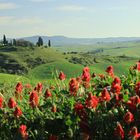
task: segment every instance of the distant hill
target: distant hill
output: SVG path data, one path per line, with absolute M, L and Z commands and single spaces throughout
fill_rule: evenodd
M 139 42 L 140 41 L 140 37 L 118 37 L 102 38 L 71 38 L 63 36 L 40 36 L 42 37 L 45 44 L 47 44 L 49 39 L 50 40 L 51 40 L 53 46 L 64 46 L 65 44 L 65 46 L 69 45 L 67 46 L 72 45 L 88 45 L 104 43 L 108 43 L 123 42 L 130 42 L 134 41 L 137 42 L 137 41 Z M 28 41 L 29 41 L 35 44 L 36 44 L 37 41 L 39 36 L 32 36 L 30 37 L 26 37 L 20 38 Z

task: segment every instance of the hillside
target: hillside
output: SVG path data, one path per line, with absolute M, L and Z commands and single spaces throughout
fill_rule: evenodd
M 138 61 L 140 57 L 139 58 L 140 54 L 139 43 L 135 43 L 129 42 L 131 43 L 124 44 L 128 47 L 118 47 L 120 48 L 115 47 L 111 42 L 111 44 L 98 45 L 99 49 L 98 47 L 93 45 L 96 49 L 94 50 L 87 48 L 86 51 L 82 52 L 78 51 L 71 51 L 70 47 L 68 51 L 64 53 L 62 48 L 58 50 L 62 50 L 60 51 L 59 51 L 53 48 L 35 47 L 23 47 L 19 46 L 15 47 L 0 47 L 0 73 L 1 71 L 0 77 L 1 81 L 5 81 L 6 77 L 8 78 L 6 79 L 13 79 L 14 75 L 3 75 L 3 73 L 13 74 L 17 74 L 15 78 L 16 80 L 18 76 L 18 75 L 22 75 L 23 79 L 27 79 L 26 80 L 30 79 L 30 81 L 45 81 L 46 79 L 51 80 L 53 76 L 58 76 L 57 74 L 61 71 L 62 71 L 66 74 L 68 79 L 73 76 L 78 76 L 81 72 L 83 67 L 85 66 L 89 66 L 91 70 L 91 73 L 95 72 L 96 73 L 105 73 L 105 70 L 107 66 L 112 65 L 114 66 L 116 75 L 127 74 L 129 67 Z M 87 47 L 83 45 L 83 50 Z M 118 44 L 121 45 L 123 44 Z
M 0 50 L 0 71 L 3 72 L 14 74 L 23 74 L 28 73 L 29 70 L 34 68 L 42 64 L 53 62 L 57 60 L 65 59 L 64 58 L 62 54 L 62 53 L 56 51 L 56 50 L 48 48 L 47 49 L 42 47 L 22 47 L 16 46 L 18 47 L 1 47 Z
M 118 37 L 102 38 L 73 38 L 62 36 L 41 36 L 45 44 L 47 44 L 49 39 L 50 40 L 51 40 L 53 46 L 66 46 L 64 47 L 71 45 L 71 46 L 80 45 L 92 45 L 98 43 L 96 44 L 102 43 L 100 44 L 105 43 L 109 43 L 124 42 L 137 42 L 137 41 L 139 42 L 140 41 L 140 37 Z M 28 41 L 29 41 L 35 44 L 36 44 L 37 41 L 39 36 L 32 36 L 30 37 L 26 37 L 20 38 Z

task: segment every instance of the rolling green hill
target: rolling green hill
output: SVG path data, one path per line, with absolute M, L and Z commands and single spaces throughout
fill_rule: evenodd
M 58 51 L 52 48 L 36 47 L 0 47 L 0 83 L 9 81 L 13 82 L 14 81 L 20 81 L 20 80 L 29 82 L 37 81 L 41 81 L 50 80 L 60 72 L 58 71 L 63 71 L 67 76 L 67 78 L 74 77 L 80 75 L 84 66 L 89 66 L 91 70 L 91 73 L 95 72 L 96 73 L 105 73 L 106 66 L 113 65 L 115 70 L 116 75 L 126 74 L 128 72 L 128 68 L 132 65 L 133 65 L 139 60 L 140 56 L 140 50 L 139 45 L 140 43 L 135 43 L 129 42 L 131 43 L 118 43 L 116 44 L 112 43 L 107 46 L 107 44 L 101 45 L 96 45 L 94 50 L 88 49 L 84 52 L 80 52 L 80 49 L 76 52 L 71 51 L 66 53 L 60 52 L 65 50 L 62 49 L 61 51 Z M 18 76 L 18 75 L 22 75 L 23 76 Z M 17 75 L 12 75 L 15 74 Z

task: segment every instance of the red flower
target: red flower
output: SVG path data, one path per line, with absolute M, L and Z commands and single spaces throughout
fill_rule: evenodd
M 120 137 L 122 139 L 124 139 L 124 131 L 120 123 L 117 123 L 117 126 L 114 132 L 114 135 Z
M 133 120 L 134 122 L 134 116 L 131 112 L 127 112 L 124 116 L 124 121 L 128 124 L 132 122 Z
M 19 130 L 20 133 L 23 139 L 26 140 L 28 137 L 28 133 L 26 131 L 27 128 L 26 125 L 20 125 Z
M 3 106 L 3 99 L 0 95 L 0 108 L 4 107 Z
M 72 78 L 69 83 L 69 88 L 70 94 L 76 95 L 77 92 L 79 88 L 79 82 L 74 78 Z
M 117 77 L 116 76 L 112 84 L 121 84 L 121 80 Z
M 13 108 L 16 107 L 17 103 L 15 102 L 13 98 L 10 98 L 8 104 L 9 108 Z
M 43 88 L 43 87 L 42 83 L 38 83 L 34 90 L 38 92 L 39 93 L 41 93 Z
M 26 84 L 25 87 L 26 89 L 30 89 L 32 86 L 30 84 Z
M 108 76 L 114 77 L 114 70 L 113 66 L 108 66 L 106 70 L 106 72 L 110 75 Z
M 54 135 L 50 135 L 49 138 L 49 140 L 58 140 L 58 137 Z
M 16 86 L 16 88 L 15 88 L 17 93 L 22 93 L 22 91 L 23 87 L 21 82 L 18 82 Z
M 104 88 L 101 94 L 101 100 L 108 101 L 110 101 L 110 95 L 106 88 Z
M 83 70 L 84 72 L 88 72 L 89 74 L 90 70 L 88 67 L 84 67 Z
M 48 88 L 45 93 L 45 98 L 47 98 L 52 96 L 52 94 Z
M 86 67 L 83 69 L 82 80 L 86 82 L 90 82 L 90 72 L 88 67 Z
M 92 95 L 92 93 L 89 93 L 88 98 L 87 98 L 85 103 L 86 105 L 86 107 L 91 108 L 96 108 L 98 104 L 98 100 L 99 101 L 97 97 Z
M 81 84 L 82 80 L 81 77 L 77 77 L 76 79 L 79 84 Z
M 136 110 L 137 103 L 138 105 L 140 103 L 140 99 L 139 96 L 134 96 L 132 97 L 128 100 L 127 104 L 130 110 L 134 111 L 135 110 Z
M 137 127 L 133 127 L 130 131 L 129 134 L 133 140 L 138 140 L 140 137 L 140 133 L 138 133 Z
M 30 100 L 29 98 L 30 104 L 33 108 L 34 107 L 38 106 L 39 100 L 39 99 L 38 95 L 36 91 L 33 91 L 30 96 Z
M 140 96 L 140 82 L 137 82 L 135 86 L 135 91 L 138 96 Z
M 74 106 L 74 110 L 79 117 L 81 118 L 85 118 L 86 113 L 84 107 L 81 103 L 76 103 Z
M 14 116 L 18 118 L 22 115 L 22 112 L 20 108 L 18 107 L 16 107 L 14 112 Z
M 66 75 L 61 71 L 59 75 L 59 79 L 61 80 L 65 80 L 66 79 Z
M 137 63 L 137 67 L 136 65 L 138 71 L 140 71 L 140 59 Z
M 120 79 L 116 77 L 112 83 L 111 90 L 114 94 L 115 93 L 120 94 L 121 88 L 122 88 L 120 84 L 121 84 L 121 83 Z

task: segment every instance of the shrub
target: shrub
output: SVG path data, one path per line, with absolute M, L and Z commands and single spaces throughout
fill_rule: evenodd
M 65 80 L 66 76 L 62 71 L 56 81 L 55 79 L 56 85 L 46 86 L 39 82 L 36 87 L 33 87 L 29 84 L 23 85 L 21 82 L 16 85 L 15 89 L 8 90 L 4 90 L 0 95 L 0 138 L 5 140 L 14 139 L 44 140 L 48 139 L 49 140 L 94 140 L 131 139 L 137 140 L 140 136 L 139 132 L 140 130 L 140 96 L 140 62 L 138 62 L 136 66 L 131 67 L 127 76 L 116 77 L 113 70 L 113 66 L 109 66 L 106 70 L 106 75 L 101 74 L 97 75 L 94 72 L 94 76 L 90 77 L 90 71 L 88 67 L 85 67 L 81 76 L 76 78 L 71 78 L 67 87 L 67 83 Z M 11 93 L 13 93 L 11 97 Z

